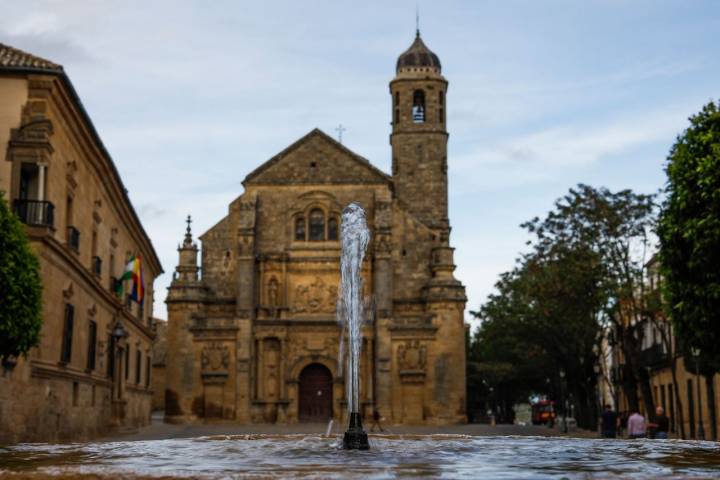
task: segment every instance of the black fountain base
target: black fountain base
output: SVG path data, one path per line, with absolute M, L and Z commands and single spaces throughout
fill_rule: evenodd
M 348 430 L 345 432 L 343 440 L 343 449 L 369 450 L 368 436 L 362 427 L 362 423 L 360 413 L 356 412 L 350 413 L 350 420 Z

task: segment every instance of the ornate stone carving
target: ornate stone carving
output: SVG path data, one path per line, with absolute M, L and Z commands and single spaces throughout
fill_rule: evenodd
M 238 246 L 238 251 L 240 256 L 247 256 L 253 254 L 254 246 L 254 238 L 250 235 L 241 235 L 239 239 Z
M 397 352 L 397 358 L 399 367 L 401 371 L 420 371 L 424 372 L 426 367 L 426 346 L 417 340 L 409 340 L 399 346 Z
M 227 346 L 217 342 L 212 342 L 204 347 L 201 353 L 201 362 L 203 371 L 213 371 L 228 370 L 230 359 L 230 353 Z
M 387 201 L 377 201 L 375 204 L 375 225 L 378 227 L 390 227 L 392 223 L 392 215 L 391 202 Z
M 320 277 L 316 277 L 314 281 L 308 285 L 297 285 L 295 292 L 295 296 L 293 306 L 293 312 L 298 313 L 331 313 L 335 312 L 338 292 L 337 286 L 331 285 L 327 285 Z
M 378 254 L 387 254 L 391 253 L 392 247 L 391 242 L 391 238 L 389 235 L 379 234 L 381 235 L 376 235 L 375 240 L 375 252 Z
M 274 276 L 268 281 L 267 292 L 268 305 L 272 308 L 276 308 L 279 304 L 279 300 L 278 296 L 279 292 L 279 287 L 277 279 Z

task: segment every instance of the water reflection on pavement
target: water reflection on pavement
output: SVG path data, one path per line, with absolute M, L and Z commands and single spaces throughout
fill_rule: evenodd
M 711 442 L 681 441 L 574 439 L 551 437 L 475 437 L 460 435 L 371 435 L 371 451 L 342 451 L 338 437 L 303 435 L 252 435 L 216 436 L 163 440 L 59 444 L 22 444 L 0 448 L 0 479 L 141 478 L 307 478 L 461 478 L 716 478 L 720 477 L 720 446 Z

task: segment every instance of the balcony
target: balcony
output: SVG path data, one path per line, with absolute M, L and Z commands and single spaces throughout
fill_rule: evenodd
M 16 199 L 14 202 L 14 208 L 15 214 L 19 217 L 21 221 L 27 225 L 47 227 L 53 228 L 54 224 L 54 205 L 50 202 L 46 201 L 42 201 L 22 199 Z
M 112 276 L 110 278 L 110 291 L 119 297 L 120 282 L 116 277 Z
M 79 252 L 80 234 L 79 230 L 73 226 L 67 226 L 67 243 L 68 247 L 75 251 L 77 253 Z
M 670 357 L 664 350 L 662 344 L 653 344 L 652 346 L 641 351 L 641 359 L 644 366 L 654 368 L 662 367 L 670 364 L 669 363 Z
M 100 277 L 102 274 L 102 260 L 101 258 L 97 256 L 93 256 L 92 259 L 92 271 L 95 276 Z

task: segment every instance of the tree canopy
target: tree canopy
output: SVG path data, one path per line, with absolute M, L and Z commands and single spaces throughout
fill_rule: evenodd
M 0 192 L 0 360 L 4 361 L 10 357 L 15 357 L 25 353 L 38 343 L 42 323 L 41 312 L 41 283 L 38 259 L 32 251 L 21 223 L 9 209 L 2 192 Z
M 720 244 L 720 103 L 709 102 L 698 114 L 690 117 L 690 127 L 678 137 L 670 152 L 666 168 L 667 177 L 666 198 L 662 207 L 658 229 L 661 247 L 660 254 L 668 312 L 678 337 L 687 352 L 690 346 L 700 348 L 703 368 L 707 375 L 720 371 L 720 351 L 717 347 L 720 343 Z
M 578 423 L 587 428 L 594 428 L 597 411 L 595 389 L 597 377 L 594 371 L 602 337 L 612 328 L 623 332 L 619 345 L 630 368 L 640 374 L 645 371 L 643 395 L 651 396 L 647 375 L 639 358 L 642 329 L 638 328 L 645 312 L 643 282 L 650 245 L 649 235 L 654 225 L 655 196 L 638 194 L 628 190 L 614 192 L 581 184 L 559 199 L 544 219 L 536 218 L 522 225 L 532 236 L 530 253 L 521 256 L 515 269 L 502 275 L 496 286 L 497 290 L 475 315 L 482 323 L 473 340 L 478 344 L 470 353 L 470 359 L 482 364 L 509 364 L 514 367 L 500 378 L 512 387 L 505 392 L 520 401 L 532 389 L 557 391 L 560 382 L 557 373 L 560 368 L 565 369 L 568 391 L 572 394 Z M 623 315 L 630 315 L 633 321 L 623 321 Z

